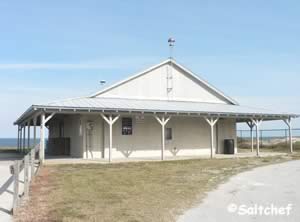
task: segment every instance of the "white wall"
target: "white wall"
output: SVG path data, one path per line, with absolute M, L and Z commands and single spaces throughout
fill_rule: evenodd
M 224 151 L 224 140 L 227 139 L 234 139 L 235 149 L 235 154 L 237 151 L 237 145 L 236 126 L 236 121 L 233 119 L 222 119 L 218 121 L 217 126 L 217 130 L 218 134 L 217 138 L 218 142 L 217 153 L 223 153 Z
M 146 116 L 143 121 L 137 120 L 133 116 L 133 135 L 122 135 L 121 130 L 121 118 L 113 125 L 113 158 L 122 158 L 129 154 L 130 157 L 141 157 L 160 156 L 161 152 L 161 126 L 154 117 Z M 166 141 L 166 150 L 165 155 L 168 156 L 178 155 L 177 156 L 210 154 L 210 127 L 206 121 L 202 118 L 196 117 L 173 117 L 166 126 L 172 128 L 173 139 L 170 141 Z M 218 136 L 214 135 L 215 147 L 220 146 L 220 151 L 223 151 L 223 140 L 226 139 L 231 138 L 236 140 L 236 125 L 234 120 L 221 120 L 218 131 L 221 132 Z M 108 125 L 105 123 L 105 157 L 108 158 L 109 136 Z M 214 130 L 216 131 L 216 126 Z
M 200 102 L 221 103 L 223 104 L 227 102 L 210 89 L 208 89 L 205 85 L 194 78 L 176 66 L 173 67 L 172 72 L 173 73 L 172 86 L 173 90 L 167 95 L 167 72 L 171 70 L 170 64 L 166 64 L 162 66 L 134 79 L 108 91 L 102 94 L 98 95 L 98 97 L 121 98 L 142 99 L 147 99 L 164 100 L 168 99 L 180 101 L 196 101 Z
M 70 115 L 60 116 L 58 115 L 49 121 L 49 138 L 55 138 L 59 137 L 59 123 L 62 119 L 64 123 L 64 137 L 69 138 L 70 138 L 70 156 L 80 158 L 84 157 L 83 156 L 83 134 L 81 128 L 81 117 L 78 115 Z
M 118 121 L 113 126 L 113 147 L 112 158 L 140 157 L 160 157 L 161 153 L 161 126 L 153 116 L 144 116 L 143 118 L 134 116 L 127 116 L 125 115 L 120 117 Z M 91 114 L 89 115 L 70 115 L 65 118 L 65 137 L 70 137 L 71 141 L 71 156 L 83 158 L 108 158 L 109 140 L 109 129 L 108 124 L 104 121 L 100 115 Z M 172 117 L 165 128 L 172 128 L 172 133 L 173 139 L 170 141 L 166 141 L 166 147 L 165 156 L 181 156 L 210 154 L 210 127 L 204 119 L 199 117 Z M 220 154 L 223 152 L 223 144 L 224 139 L 234 139 L 236 145 L 236 124 L 234 119 L 220 119 L 215 129 L 214 133 L 215 146 Z M 132 117 L 133 121 L 133 135 L 122 135 L 122 117 Z M 87 125 L 92 122 L 93 128 L 90 134 L 90 140 L 87 134 Z M 56 135 L 57 127 L 52 127 L 50 131 L 51 135 Z
M 64 125 L 65 130 L 64 132 L 64 136 L 70 138 L 70 155 L 73 157 L 82 158 L 83 156 L 83 148 L 82 150 L 83 144 L 83 134 L 81 128 L 81 120 L 79 115 L 70 115 L 65 118 Z
M 97 158 L 101 158 L 103 157 L 104 143 L 103 121 L 102 117 L 99 115 L 86 115 L 81 117 L 82 121 L 83 131 L 84 136 L 83 139 L 83 158 L 87 158 L 92 159 Z M 93 126 L 91 130 L 88 129 L 88 125 L 89 125 Z

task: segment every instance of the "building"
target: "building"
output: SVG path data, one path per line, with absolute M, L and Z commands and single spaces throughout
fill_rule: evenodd
M 172 59 L 169 59 L 133 76 L 86 97 L 62 100 L 46 104 L 32 105 L 15 123 L 18 127 L 18 148 L 23 149 L 29 145 L 30 127 L 34 127 L 34 137 L 36 140 L 36 126 L 40 126 L 41 149 L 40 158 L 44 160 L 45 140 L 45 127 L 49 128 L 49 134 L 47 150 L 50 154 L 67 155 L 78 158 L 103 158 L 111 160 L 115 158 L 150 157 L 159 157 L 163 160 L 166 156 L 185 156 L 209 154 L 212 158 L 215 153 L 224 153 L 224 139 L 231 139 L 235 141 L 235 151 L 237 147 L 236 123 L 245 122 L 250 126 L 252 137 L 252 152 L 253 150 L 253 129 L 256 128 L 256 134 L 262 121 L 282 120 L 286 122 L 289 128 L 290 149 L 292 153 L 292 139 L 291 120 L 298 116 L 294 114 L 273 112 L 263 109 L 241 106 L 237 102 Z M 256 146 L 257 155 L 259 155 L 259 136 L 256 136 L 257 142 Z

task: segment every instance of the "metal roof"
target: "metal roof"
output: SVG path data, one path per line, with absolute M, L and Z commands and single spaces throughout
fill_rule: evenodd
M 275 112 L 266 109 L 254 108 L 246 106 L 225 104 L 209 103 L 197 102 L 177 101 L 155 100 L 128 99 L 116 98 L 106 98 L 96 97 L 94 98 L 87 97 L 77 98 L 57 101 L 46 104 L 39 104 L 31 106 L 14 124 L 19 124 L 21 123 L 32 115 L 39 111 L 54 112 L 54 111 L 59 112 L 131 112 L 154 113 L 182 114 L 213 115 L 223 115 L 229 117 L 244 118 L 257 117 L 269 119 L 280 119 L 290 117 L 298 117 L 298 115 L 294 114 Z

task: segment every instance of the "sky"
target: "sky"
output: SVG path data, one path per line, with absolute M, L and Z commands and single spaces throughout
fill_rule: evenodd
M 17 130 L 13 123 L 30 105 L 70 97 L 84 96 L 101 89 L 100 80 L 106 80 L 108 85 L 166 59 L 169 55 L 167 40 L 172 36 L 176 41 L 174 56 L 177 61 L 244 105 L 266 108 L 277 111 L 300 113 L 300 90 L 298 90 L 300 79 L 300 1 L 263 1 L 259 0 L 245 1 L 181 1 L 177 0 L 167 1 L 144 1 L 140 0 L 114 1 L 87 0 L 81 1 L 56 0 L 48 1 L 23 1 L 0 1 L 0 99 L 1 103 L 0 116 L 0 137 L 16 137 Z M 263 123 L 262 128 L 285 128 L 284 122 Z M 295 120 L 292 126 L 300 128 L 300 120 Z

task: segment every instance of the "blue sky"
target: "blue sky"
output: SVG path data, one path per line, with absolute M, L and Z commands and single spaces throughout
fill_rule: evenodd
M 99 81 L 104 79 L 111 83 L 166 59 L 168 55 L 167 38 L 172 36 L 177 40 L 174 53 L 176 60 L 183 64 L 243 104 L 253 106 L 255 105 L 276 110 L 300 113 L 300 92 L 298 88 L 300 80 L 300 2 L 296 1 L 173 1 L 59 1 L 0 1 L 0 99 L 1 103 L 0 118 L 0 137 L 16 137 L 16 129 L 12 124 L 15 119 L 32 104 L 64 98 L 85 95 L 98 90 L 100 86 Z M 264 128 L 285 127 L 282 122 L 268 124 L 263 124 Z M 300 127 L 300 122 L 295 120 L 294 127 Z

